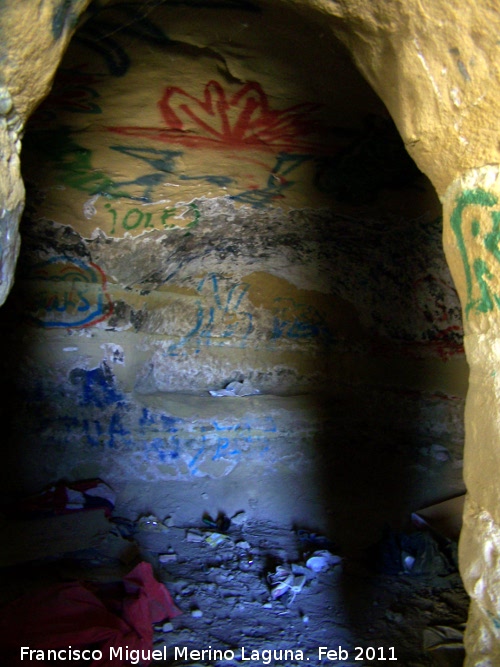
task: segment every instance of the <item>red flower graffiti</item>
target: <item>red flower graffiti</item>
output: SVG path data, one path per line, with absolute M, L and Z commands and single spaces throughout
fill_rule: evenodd
M 166 128 L 136 127 L 107 127 L 109 131 L 131 136 L 148 137 L 161 141 L 194 147 L 249 148 L 295 151 L 310 150 L 319 146 L 303 138 L 319 129 L 310 116 L 320 105 L 309 103 L 298 104 L 282 110 L 272 109 L 262 88 L 257 82 L 248 82 L 230 97 L 219 82 L 212 80 L 206 84 L 202 98 L 198 99 L 179 87 L 169 85 L 158 103 Z

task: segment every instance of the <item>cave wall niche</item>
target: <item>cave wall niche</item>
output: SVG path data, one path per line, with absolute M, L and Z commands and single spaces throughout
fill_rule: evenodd
M 187 491 L 192 500 L 178 508 L 185 521 L 199 515 L 205 504 L 196 488 L 208 487 L 228 513 L 250 505 L 259 516 L 313 522 L 321 529 L 349 530 L 349 540 L 365 540 L 387 520 L 402 521 L 410 510 L 461 492 L 463 402 L 467 374 L 461 341 L 460 306 L 442 253 L 440 203 L 430 183 L 409 158 L 386 109 L 356 71 L 341 44 L 319 40 L 316 27 L 292 12 L 282 15 L 279 6 L 208 8 L 162 5 L 147 13 L 140 5 L 113 3 L 95 11 L 76 33 L 57 72 L 51 93 L 30 119 L 23 142 L 22 169 L 28 198 L 22 228 L 23 248 L 14 290 L 4 312 L 17 322 L 9 330 L 16 353 L 5 360 L 27 412 L 12 425 L 13 469 L 28 491 L 54 479 L 97 475 L 142 497 L 169 481 L 163 502 Z M 254 394 L 237 398 L 212 396 L 236 381 Z M 322 502 L 331 477 L 342 478 L 334 497 Z M 414 471 L 425 470 L 425 483 Z

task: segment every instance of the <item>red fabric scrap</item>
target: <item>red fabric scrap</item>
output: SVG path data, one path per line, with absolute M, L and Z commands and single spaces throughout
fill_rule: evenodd
M 55 585 L 34 593 L 25 595 L 2 608 L 0 616 L 0 648 L 1 664 L 10 667 L 26 666 L 27 660 L 21 661 L 21 646 L 33 649 L 69 649 L 98 648 L 102 653 L 102 659 L 91 663 L 91 667 L 117 667 L 116 659 L 110 661 L 110 648 L 153 650 L 153 624 L 178 616 L 181 612 L 174 603 L 166 587 L 155 579 L 150 563 L 140 562 L 118 585 L 84 584 L 80 582 L 70 582 Z M 43 667 L 46 663 L 36 660 L 37 667 Z
M 30 518 L 40 516 L 67 514 L 84 510 L 99 509 L 104 509 L 105 515 L 109 517 L 114 507 L 115 495 L 111 487 L 101 480 L 97 478 L 68 483 L 60 481 L 40 492 L 18 502 L 12 509 L 12 514 L 25 518 Z

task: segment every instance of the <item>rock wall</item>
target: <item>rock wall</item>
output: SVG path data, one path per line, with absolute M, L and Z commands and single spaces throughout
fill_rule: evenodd
M 429 500 L 418 470 L 432 475 L 444 496 L 460 485 L 463 398 L 467 387 L 460 307 L 441 249 L 441 224 L 448 260 L 461 300 L 471 381 L 467 400 L 465 477 L 468 493 L 460 565 L 472 600 L 467 665 L 494 665 L 499 651 L 496 566 L 498 495 L 495 482 L 498 415 L 495 376 L 498 299 L 495 272 L 497 258 L 498 144 L 495 137 L 498 13 L 489 3 L 434 3 L 424 11 L 416 3 L 356 2 L 219 3 L 216 11 L 199 3 L 151 7 L 120 2 L 94 3 L 67 51 L 47 101 L 31 114 L 46 92 L 86 2 L 47 2 L 4 2 L 1 19 L 3 49 L 0 140 L 7 167 L 2 171 L 2 301 L 10 293 L 18 249 L 17 225 L 24 203 L 18 163 L 24 122 L 31 119 L 22 143 L 22 170 L 28 194 L 23 224 L 23 250 L 13 291 L 2 311 L 3 381 L 10 394 L 3 408 L 8 430 L 4 492 L 25 490 L 59 477 L 100 474 L 147 501 L 144 483 L 170 484 L 165 503 L 177 503 L 180 514 L 199 514 L 207 499 L 291 519 L 301 514 L 338 529 L 362 514 L 369 524 L 370 511 L 352 491 L 354 479 L 367 486 L 381 516 Z M 234 380 L 260 393 L 245 397 L 212 397 Z M 331 480 L 346 479 L 334 500 L 350 500 L 332 511 Z M 378 488 L 373 471 L 407 483 Z M 347 52 L 376 93 L 364 85 Z
M 385 520 L 402 521 L 415 508 L 461 491 L 462 419 L 468 368 L 463 355 L 460 307 L 441 247 L 441 206 L 430 183 L 408 156 L 387 111 L 359 75 L 339 42 L 321 42 L 315 26 L 291 10 L 284 15 L 278 5 L 231 4 L 215 9 L 164 4 L 146 13 L 140 4 L 112 3 L 97 7 L 75 35 L 59 69 L 50 95 L 31 117 L 23 142 L 23 175 L 28 195 L 22 230 L 23 246 L 14 289 L 3 311 L 3 337 L 12 352 L 3 362 L 5 383 L 16 389 L 6 410 L 11 419 L 9 474 L 4 486 L 28 490 L 57 479 L 99 475 L 119 488 L 153 489 L 168 482 L 168 492 L 184 521 L 202 515 L 208 486 L 212 501 L 290 522 L 299 518 L 342 533 L 347 542 L 371 539 Z M 176 499 L 199 481 L 204 489 L 186 504 Z M 218 396 L 236 382 L 249 396 Z M 330 480 L 341 478 L 332 497 Z M 353 493 L 352 479 L 363 480 Z M 312 77 L 309 62 L 319 64 Z
M 460 552 L 463 579 L 471 598 L 470 618 L 467 629 L 468 665 L 494 665 L 500 657 L 498 622 L 498 554 L 500 539 L 497 487 L 490 475 L 498 466 L 498 389 L 497 385 L 498 311 L 499 302 L 495 271 L 498 260 L 498 206 L 499 198 L 498 167 L 488 166 L 467 173 L 451 185 L 445 196 L 445 212 L 447 220 L 445 235 L 447 254 L 461 298 L 464 315 L 465 345 L 471 369 L 466 414 L 466 466 L 464 472 L 468 493 L 461 539 Z
M 0 54 L 1 60 L 0 85 L 0 142 L 3 164 L 0 176 L 0 305 L 4 302 L 11 289 L 19 250 L 19 237 L 18 228 L 25 201 L 23 184 L 20 172 L 21 141 L 25 124 L 30 114 L 48 92 L 56 69 L 72 35 L 78 18 L 88 4 L 88 0 L 73 0 L 69 2 L 58 0 L 5 0 L 1 7 L 0 33 L 1 37 Z

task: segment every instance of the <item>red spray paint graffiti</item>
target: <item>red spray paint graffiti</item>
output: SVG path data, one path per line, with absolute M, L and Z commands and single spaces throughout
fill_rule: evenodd
M 145 137 L 169 143 L 178 143 L 188 147 L 252 149 L 305 152 L 320 149 L 320 140 L 306 139 L 314 133 L 319 134 L 320 126 L 312 117 L 313 112 L 319 109 L 320 104 L 302 103 L 280 110 L 271 108 L 268 97 L 260 85 L 255 82 L 248 82 L 232 95 L 228 95 L 219 82 L 212 80 L 206 84 L 201 99 L 193 96 L 180 87 L 168 86 L 158 104 L 166 128 L 124 126 L 107 127 L 109 131 L 123 135 Z

